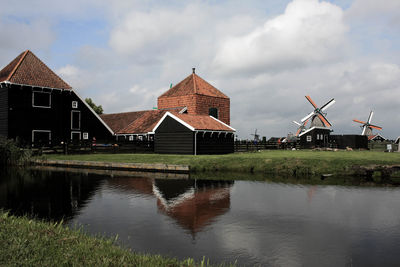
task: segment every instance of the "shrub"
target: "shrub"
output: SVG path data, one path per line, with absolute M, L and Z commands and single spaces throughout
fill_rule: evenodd
M 31 151 L 27 149 L 23 149 L 19 147 L 15 141 L 1 137 L 0 138 L 0 166 L 5 167 L 3 166 L 14 165 L 22 165 L 27 163 L 31 156 Z

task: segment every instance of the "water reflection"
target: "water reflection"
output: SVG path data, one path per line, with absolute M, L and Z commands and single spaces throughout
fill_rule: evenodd
M 211 181 L 203 179 L 190 179 L 186 176 L 177 177 L 173 175 L 161 179 L 161 174 L 144 174 L 113 172 L 71 170 L 67 172 L 48 169 L 43 171 L 1 174 L 0 183 L 0 206 L 18 214 L 31 213 L 41 218 L 59 219 L 68 218 L 68 225 L 81 225 L 88 233 L 112 236 L 118 235 L 120 244 L 137 252 L 154 253 L 181 258 L 192 257 L 200 261 L 205 255 L 214 263 L 237 261 L 238 265 L 286 266 L 397 266 L 400 261 L 399 251 L 400 247 L 400 189 L 396 187 L 317 185 L 302 185 L 285 182 L 245 181 Z
M 196 233 L 201 231 L 204 227 L 212 223 L 215 218 L 227 212 L 230 207 L 230 188 L 234 183 L 234 181 L 225 181 L 168 179 L 160 179 L 138 178 L 133 179 L 127 178 L 113 178 L 108 183 L 119 190 L 129 191 L 145 195 L 154 196 L 157 198 L 157 207 L 159 211 L 174 219 L 183 228 L 189 230 L 194 237 Z
M 7 210 L 16 215 L 27 215 L 43 219 L 59 221 L 60 220 L 68 221 L 76 215 L 82 207 L 84 207 L 104 179 L 104 177 L 87 173 L 71 173 L 64 171 L 60 171 L 56 173 L 50 171 L 13 169 L 15 170 L 3 170 L 0 174 L 0 208 Z

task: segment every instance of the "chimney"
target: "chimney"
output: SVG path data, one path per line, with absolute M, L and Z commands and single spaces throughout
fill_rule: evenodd
M 192 68 L 192 71 L 194 75 L 195 73 L 195 68 Z

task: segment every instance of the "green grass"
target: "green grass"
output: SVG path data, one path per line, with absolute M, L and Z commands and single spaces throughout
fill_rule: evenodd
M 60 223 L 49 223 L 40 221 L 32 220 L 26 217 L 14 217 L 0 210 L 0 266 L 172 266 L 209 266 L 205 259 L 199 263 L 195 263 L 193 259 L 189 259 L 182 261 L 172 258 L 163 257 L 159 255 L 137 254 L 121 248 L 115 245 L 113 240 L 107 239 L 100 237 L 90 237 L 78 230 L 72 230 L 65 227 Z
M 189 165 L 192 172 L 214 172 L 218 171 L 229 172 L 261 173 L 293 176 L 318 175 L 327 173 L 340 174 L 350 174 L 352 166 L 357 165 L 386 164 L 400 164 L 400 153 L 390 153 L 370 151 L 317 151 L 305 150 L 301 151 L 274 150 L 268 151 L 226 154 L 227 155 L 176 155 L 154 154 L 97 154 L 75 155 L 47 155 L 47 159 L 115 162 L 134 163 L 161 163 L 170 164 Z

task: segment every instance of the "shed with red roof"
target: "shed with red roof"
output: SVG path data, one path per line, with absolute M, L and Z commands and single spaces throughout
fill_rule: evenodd
M 205 115 L 195 115 L 166 112 L 160 120 L 155 126 L 153 130 L 155 134 L 155 147 L 154 149 L 156 153 L 185 154 L 191 154 L 195 155 L 200 154 L 219 154 L 234 153 L 234 134 L 236 130 L 223 122 L 211 116 Z

